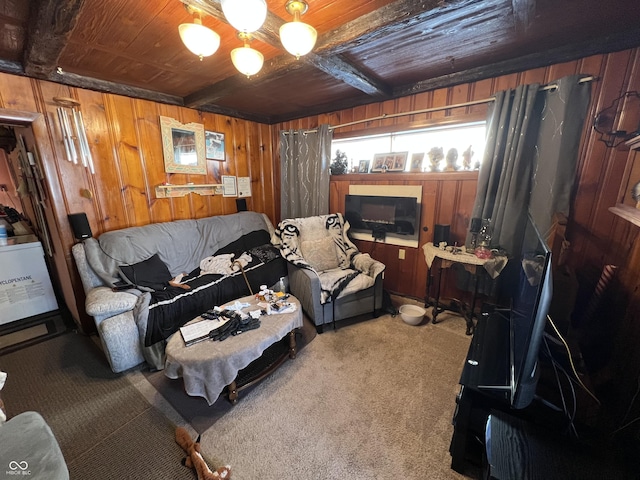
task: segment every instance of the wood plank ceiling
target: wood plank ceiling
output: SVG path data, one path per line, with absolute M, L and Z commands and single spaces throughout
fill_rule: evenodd
M 292 18 L 285 10 L 286 0 L 267 0 L 269 11 L 266 23 L 256 34 L 251 46 L 262 52 L 266 62 L 260 73 L 248 79 L 236 71 L 230 60 L 230 50 L 241 45 L 232 26 L 227 25 L 218 0 L 0 0 L 0 71 L 44 79 L 65 84 L 185 106 L 266 123 L 274 123 L 403 96 L 433 89 L 640 45 L 640 1 L 634 0 L 409 0 L 308 0 L 309 10 L 301 19 L 318 29 L 318 41 L 313 52 L 297 60 L 282 48 L 278 35 L 279 26 Z M 207 13 L 202 22 L 221 36 L 221 46 L 214 55 L 201 61 L 184 47 L 178 35 L 178 24 L 192 21 L 182 1 L 201 7 Z

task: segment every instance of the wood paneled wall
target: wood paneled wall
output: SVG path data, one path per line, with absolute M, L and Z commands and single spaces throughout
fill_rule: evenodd
M 83 300 L 73 297 L 81 289 L 70 254 L 73 237 L 66 218 L 67 213 L 87 212 L 94 235 L 107 230 L 162 221 L 235 212 L 233 198 L 188 196 L 180 199 L 155 199 L 152 188 L 159 183 L 216 183 L 222 174 L 251 176 L 253 196 L 249 201 L 250 208 L 267 213 L 275 223 L 280 219 L 278 132 L 282 130 L 312 128 L 322 124 L 336 125 L 378 116 L 489 98 L 496 91 L 536 82 L 544 84 L 567 75 L 581 73 L 594 75 L 589 120 L 625 91 L 640 90 L 640 49 L 631 49 L 436 90 L 270 126 L 156 103 L 78 89 L 12 75 L 0 74 L 0 108 L 42 113 L 42 119 L 34 122 L 38 152 L 42 158 L 51 202 L 48 206 L 55 214 L 56 255 L 64 257 L 56 259 L 67 304 L 74 314 L 81 316 Z M 618 346 L 606 370 L 618 394 L 615 401 L 620 411 L 625 411 L 633 394 L 640 371 L 640 330 L 637 313 L 640 309 L 640 255 L 639 228 L 609 213 L 608 208 L 619 200 L 627 163 L 633 154 L 626 147 L 606 148 L 588 123 L 584 126 L 567 235 L 571 245 L 568 262 L 578 270 L 600 271 L 605 264 L 618 264 L 619 295 L 630 303 L 625 317 L 612 325 Z M 209 162 L 207 176 L 168 175 L 164 172 L 158 118 L 161 114 L 185 122 L 198 121 L 207 129 L 225 132 L 227 163 Z M 466 222 L 475 192 L 474 182 L 451 174 L 451 178 L 393 176 L 393 182 L 419 182 L 423 184 L 423 195 L 431 195 L 434 207 L 423 212 L 423 224 L 451 223 L 454 234 L 461 237 L 461 224 Z M 72 97 L 80 101 L 96 166 L 95 176 L 65 160 L 53 100 L 55 96 Z M 334 130 L 334 138 L 485 118 L 487 104 L 367 122 Z M 404 278 L 421 279 L 424 262 L 417 250 L 405 259 L 395 281 L 399 292 L 414 294 Z M 623 108 L 615 129 L 634 131 L 640 122 L 638 108 Z M 377 252 L 387 264 L 397 259 L 397 251 Z M 344 180 L 370 183 L 358 175 L 347 175 Z M 341 179 L 335 185 L 337 197 L 346 187 Z M 429 231 L 419 241 L 430 240 Z M 80 325 L 91 328 L 85 318 Z M 83 191 L 91 192 L 91 198 L 82 195 Z M 332 210 L 340 208 L 334 199 Z
M 622 318 L 599 318 L 602 328 L 615 339 L 614 351 L 602 374 L 610 392 L 613 412 L 625 412 L 635 391 L 640 370 L 640 289 L 640 253 L 639 228 L 614 215 L 607 209 L 621 200 L 621 186 L 625 189 L 629 181 L 624 177 L 627 163 L 636 155 L 623 145 L 608 149 L 590 125 L 596 114 L 612 104 L 613 100 L 628 91 L 640 91 L 640 49 L 635 49 L 582 58 L 578 60 L 423 93 L 412 96 L 301 119 L 280 124 L 275 130 L 313 128 L 320 124 L 335 125 L 379 116 L 488 98 L 497 91 L 537 82 L 544 84 L 570 74 L 589 74 L 596 77 L 592 85 L 592 101 L 582 137 L 567 237 L 571 244 L 567 260 L 578 273 L 589 271 L 599 273 L 606 264 L 618 265 L 617 298 L 629 305 Z M 486 104 L 458 109 L 448 109 L 433 113 L 377 120 L 334 130 L 334 139 L 470 119 L 486 115 Z M 636 131 L 640 122 L 640 110 L 631 101 L 622 103 L 614 130 Z M 422 275 L 424 261 L 419 255 L 408 257 L 399 271 L 396 285 L 405 289 L 404 277 L 418 280 Z M 462 187 L 470 191 L 445 197 L 455 199 L 456 207 L 468 213 L 472 207 L 474 186 L 463 182 Z M 436 204 L 433 217 L 444 222 L 451 217 L 446 203 Z M 385 252 L 380 260 L 398 262 L 397 256 Z M 635 405 L 629 416 L 633 418 L 640 414 L 640 405 Z M 339 211 L 342 206 L 335 198 L 330 207 Z M 355 183 L 363 181 L 356 175 L 348 175 L 345 182 L 351 177 Z M 341 179 L 339 191 L 346 189 Z M 416 259 L 413 270 L 408 264 Z M 420 237 L 422 242 L 428 239 L 428 235 Z M 414 293 L 408 287 L 405 293 Z
M 247 201 L 249 209 L 266 213 L 273 221 L 277 220 L 274 202 L 275 179 L 273 169 L 272 126 L 178 107 L 86 90 L 0 73 L 0 108 L 41 113 L 40 130 L 36 136 L 36 147 L 43 164 L 50 198 L 47 208 L 54 213 L 54 224 L 50 227 L 56 237 L 54 261 L 67 305 L 81 329 L 86 332 L 93 331 L 93 321 L 84 314 L 84 294 L 70 253 L 74 240 L 66 214 L 86 212 L 94 237 L 110 230 L 153 223 L 234 213 L 236 209 L 235 198 L 192 194 L 179 198 L 155 198 L 155 186 L 165 182 L 173 184 L 198 184 L 221 183 L 221 174 L 251 177 L 252 196 Z M 166 174 L 164 168 L 159 116 L 173 117 L 183 123 L 195 122 L 204 124 L 205 129 L 225 133 L 226 162 L 207 160 L 207 175 Z M 79 101 L 95 166 L 95 176 L 84 167 L 67 162 L 57 119 L 55 97 L 70 97 Z
M 421 246 L 433 240 L 434 225 L 441 224 L 450 225 L 450 239 L 452 243 L 464 244 L 476 190 L 478 172 L 452 172 L 450 173 L 420 173 L 354 174 L 331 176 L 330 207 L 332 212 L 345 212 L 345 197 L 349 192 L 349 185 L 413 185 L 422 187 L 421 212 L 419 243 L 419 248 L 414 248 L 377 242 L 356 240 L 359 249 L 386 264 L 384 285 L 388 291 L 423 299 L 426 291 L 427 267 Z M 400 249 L 404 250 L 405 258 L 400 260 Z

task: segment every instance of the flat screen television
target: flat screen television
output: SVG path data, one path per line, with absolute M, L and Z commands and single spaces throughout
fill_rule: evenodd
M 534 398 L 539 375 L 538 358 L 553 291 L 553 283 L 551 265 L 551 252 L 532 219 L 528 214 L 519 253 L 513 255 L 500 277 L 500 285 L 507 285 L 502 295 L 507 298 L 509 308 L 499 309 L 483 316 L 472 340 L 461 380 L 462 384 L 484 391 L 508 402 L 512 408 L 521 409 L 529 405 Z
M 389 234 L 417 240 L 419 235 L 419 201 L 414 197 L 381 196 L 367 195 L 345 195 L 345 218 L 350 224 L 352 231 L 365 233 L 384 232 L 384 235 Z
M 529 213 L 527 220 L 520 255 L 516 289 L 513 293 L 509 318 L 510 330 L 510 370 L 511 402 L 513 408 L 523 408 L 529 405 L 534 398 L 539 374 L 538 367 L 538 357 L 553 293 L 551 251 L 539 232 Z

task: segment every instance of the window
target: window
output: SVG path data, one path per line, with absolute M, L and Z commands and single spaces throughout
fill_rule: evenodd
M 338 150 L 346 153 L 349 160 L 349 171 L 363 171 L 361 161 L 368 161 L 370 171 L 373 158 L 376 153 L 401 152 L 408 152 L 405 171 L 427 171 L 477 170 L 482 160 L 485 146 L 485 122 L 473 123 L 435 127 L 423 129 L 333 140 L 331 145 L 334 159 Z

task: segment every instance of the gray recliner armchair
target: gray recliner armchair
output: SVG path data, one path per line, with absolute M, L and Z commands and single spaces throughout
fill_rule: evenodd
M 349 223 L 344 220 L 340 213 L 318 216 L 283 220 L 278 225 L 271 242 L 279 248 L 283 257 L 287 260 L 290 291 L 300 302 L 306 315 L 314 322 L 318 333 L 322 333 L 324 325 L 330 323 L 335 326 L 336 321 L 367 313 L 374 315 L 382 306 L 384 264 L 359 251 L 348 237 Z

